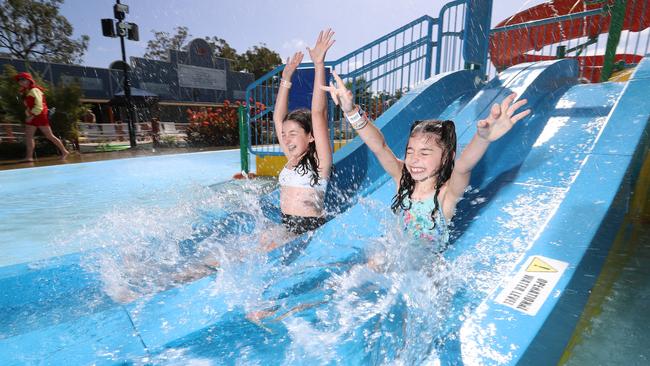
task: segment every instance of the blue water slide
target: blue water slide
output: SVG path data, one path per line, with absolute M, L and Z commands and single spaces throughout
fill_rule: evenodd
M 478 91 L 474 73 L 468 71 L 441 75 L 407 94 L 377 121 L 391 148 L 399 155 L 403 154 L 410 125 L 414 119 L 449 118 L 456 122 L 460 150 L 471 140 L 477 120 L 486 116 L 491 105 L 514 91 L 527 100 L 534 113 L 516 125 L 505 137 L 493 144 L 473 173 L 470 190 L 458 208 L 454 239 L 445 254 L 446 259 L 479 267 L 489 274 L 486 286 L 460 293 L 454 301 L 471 313 L 468 319 L 449 319 L 446 330 L 459 335 L 454 342 L 443 343 L 439 353 L 446 363 L 515 364 L 553 364 L 559 359 L 601 267 L 626 208 L 626 203 L 648 147 L 648 120 L 650 108 L 645 101 L 650 70 L 650 60 L 643 59 L 629 83 L 577 84 L 577 65 L 572 59 L 519 65 L 505 71 Z M 0 335 L 0 358 L 7 366 L 39 362 L 46 364 L 113 364 L 158 354 L 170 347 L 198 348 L 216 324 L 235 327 L 247 326 L 242 313 L 232 310 L 225 299 L 212 293 L 213 275 L 126 305 L 117 305 L 95 290 L 96 307 L 73 308 L 74 294 L 98 287 L 98 280 L 73 264 L 79 259 L 69 256 L 59 265 L 3 267 L 0 281 L 13 291 L 3 292 L 1 306 L 52 306 L 57 310 L 37 321 L 17 318 L 2 326 L 10 332 Z M 389 206 L 396 187 L 363 145 L 357 139 L 336 153 L 337 171 L 332 183 L 334 192 L 360 192 L 362 204 L 354 197 L 339 202 L 328 194 L 329 205 L 343 203 L 347 209 L 317 231 L 308 243 L 303 238 L 289 245 L 300 249 L 286 264 L 288 274 L 292 268 L 301 268 L 300 277 L 284 276 L 265 291 L 268 298 L 285 301 L 289 307 L 298 302 L 319 300 L 322 290 L 301 287 L 309 276 L 320 280 L 362 260 L 365 243 L 380 237 L 392 221 L 372 205 Z M 539 286 L 528 283 L 518 305 L 527 299 L 537 307 L 535 313 L 505 304 L 514 296 L 509 284 L 522 272 L 532 268 L 534 272 L 547 272 L 556 276 L 548 297 L 541 296 Z M 67 296 L 69 310 L 55 307 Z M 270 255 L 286 259 L 284 253 L 277 252 Z M 304 270 L 312 263 L 320 263 L 311 270 Z
M 218 296 L 203 296 L 215 278 L 211 276 L 184 286 L 164 291 L 150 298 L 125 305 L 117 304 L 101 290 L 102 284 L 99 274 L 90 272 L 81 266 L 84 257 L 93 253 L 77 253 L 34 263 L 19 264 L 0 268 L 0 285 L 4 291 L 0 295 L 0 306 L 15 317 L 4 317 L 0 337 L 0 359 L 6 364 L 21 364 L 30 360 L 46 360 L 52 364 L 69 363 L 107 363 L 143 356 L 214 323 L 228 312 L 227 304 Z M 483 84 L 477 71 L 465 70 L 438 75 L 422 83 L 407 93 L 375 122 L 387 132 L 387 141 L 394 149 L 405 143 L 410 123 L 415 119 L 451 118 L 475 95 Z M 352 204 L 360 188 L 367 189 L 383 175 L 376 160 L 363 144 L 356 140 L 337 152 L 334 160 L 337 170 L 327 197 L 329 206 Z M 205 225 L 199 223 L 194 236 L 180 243 L 181 251 L 193 252 L 194 247 L 220 227 L 230 231 L 235 227 L 242 231 L 250 231 L 250 227 L 235 213 L 219 212 L 206 219 Z M 302 237 L 286 247 L 295 249 L 290 256 L 277 252 L 270 255 L 286 262 L 300 254 L 298 250 L 308 242 Z M 277 195 L 269 195 L 268 206 L 277 207 Z M 205 314 L 196 310 L 204 308 L 213 309 Z M 34 350 L 33 344 L 39 344 L 38 350 Z M 234 224 L 222 225 L 232 220 Z
M 562 355 L 622 221 L 633 186 L 648 150 L 650 106 L 643 100 L 649 91 L 650 59 L 641 62 L 629 83 L 577 84 L 578 69 L 574 59 L 519 65 L 506 71 L 482 90 L 455 115 L 460 147 L 464 147 L 472 138 L 475 122 L 487 115 L 490 106 L 512 92 L 517 92 L 534 112 L 500 140 L 492 145 L 473 173 L 470 190 L 460 203 L 454 223 L 455 237 L 444 256 L 455 265 L 479 275 L 467 280 L 473 285 L 456 295 L 445 330 L 438 354 L 444 364 L 556 364 Z M 370 205 L 357 204 L 327 224 L 292 265 L 304 268 L 315 262 L 331 265 L 320 271 L 301 272 L 299 276 L 285 278 L 268 291 L 269 298 L 286 299 L 288 310 L 300 302 L 319 301 L 319 291 L 313 291 L 309 297 L 299 285 L 310 275 L 316 281 L 324 272 L 338 273 L 341 263 L 354 263 L 367 242 L 375 240 L 388 230 L 385 214 Z M 385 175 L 366 190 L 367 200 L 384 207 L 390 205 L 396 185 Z
M 345 271 L 364 259 L 364 250 L 367 244 L 382 236 L 392 221 L 385 216 L 386 211 L 372 205 L 388 206 L 395 191 L 394 184 L 375 162 L 375 171 L 370 173 L 377 177 L 374 182 L 370 182 L 363 191 L 366 197 L 363 204 L 356 204 L 333 219 L 315 233 L 308 246 L 303 247 L 300 253 L 266 291 L 264 295 L 269 300 L 275 301 L 281 308 L 277 315 L 281 316 L 301 305 L 326 301 L 328 294 L 319 287 L 328 276 Z M 543 110 L 553 104 L 549 100 L 556 99 L 577 81 L 577 64 L 570 60 L 523 65 L 508 70 L 491 82 L 458 109 L 449 114 L 442 113 L 439 118 L 454 118 L 457 123 L 461 144 L 467 142 L 477 120 L 486 116 L 493 103 L 500 101 L 513 91 L 528 99 L 532 108 Z M 489 167 L 480 167 L 473 183 L 478 187 L 488 187 L 491 181 L 507 182 L 507 178 L 512 171 L 520 167 L 544 128 L 545 118 L 538 118 L 536 123 L 532 118 L 522 123 L 510 134 L 515 143 L 500 145 L 496 144 L 491 148 L 507 152 L 508 161 L 493 164 Z M 171 347 L 189 348 L 201 354 L 201 342 L 195 341 L 209 334 L 208 327 L 174 340 L 167 336 L 161 337 L 159 316 L 153 315 L 142 329 L 155 328 L 147 331 L 156 336 L 147 342 L 157 342 L 159 350 Z M 211 335 L 210 349 L 231 349 L 236 346 L 232 337 Z M 382 125 L 382 131 L 390 141 L 400 137 L 402 145 L 390 145 L 399 154 L 405 147 L 408 131 L 406 127 L 399 132 L 402 136 L 393 136 Z M 214 329 L 246 326 L 246 321 L 235 321 L 227 316 L 214 325 Z M 282 326 L 270 330 L 275 334 L 283 335 Z M 271 320 L 267 327 L 277 327 L 278 323 Z M 458 351 L 449 356 L 458 359 Z M 338 179 L 345 179 L 345 175 L 340 175 Z M 185 300 L 185 305 L 189 304 L 191 300 Z M 352 357 L 350 353 L 346 353 L 347 357 Z
M 455 116 L 460 146 L 465 146 L 473 135 L 475 122 L 487 115 L 490 106 L 514 91 L 526 99 L 534 113 L 516 126 L 503 138 L 492 145 L 473 173 L 471 184 L 473 188 L 459 205 L 455 225 L 455 238 L 444 256 L 453 263 L 467 266 L 467 273 L 479 273 L 483 276 L 468 281 L 486 281 L 458 294 L 453 305 L 457 311 L 452 314 L 445 329 L 454 336 L 445 338 L 438 351 L 444 364 L 554 364 L 559 360 L 585 303 L 625 212 L 626 204 L 648 146 L 648 119 L 650 111 L 641 98 L 647 91 L 648 60 L 644 60 L 629 83 L 577 84 L 578 69 L 574 59 L 520 65 L 509 69 L 473 97 Z M 385 174 L 366 190 L 366 204 L 357 204 L 337 217 L 316 233 L 310 244 L 291 265 L 301 270 L 295 277 L 285 277 L 267 291 L 268 298 L 281 300 L 286 310 L 302 303 L 323 301 L 328 296 L 319 289 L 304 288 L 303 283 L 322 283 L 324 274 L 340 272 L 363 259 L 365 244 L 382 236 L 388 229 L 385 213 L 367 202 L 387 207 L 395 192 L 394 184 Z M 521 291 L 520 299 L 509 306 L 494 301 L 521 268 L 527 273 L 556 275 L 556 283 L 539 276 L 548 285 L 546 298 L 541 287 L 530 284 Z M 539 308 L 533 313 L 527 300 Z M 319 267 L 308 270 L 310 263 L 319 263 Z M 512 293 L 505 292 L 505 303 Z
M 486 116 L 491 106 L 513 92 L 529 99 L 529 104 L 535 108 L 540 107 L 549 94 L 576 82 L 577 74 L 577 65 L 571 59 L 538 64 L 522 64 L 504 71 L 476 94 L 459 110 L 452 115 L 442 114 L 441 118 L 454 118 L 459 136 L 459 146 L 466 144 L 474 133 L 476 121 Z M 357 204 L 334 219 L 319 230 L 309 245 L 293 265 L 297 266 L 314 261 L 325 264 L 354 263 L 353 259 L 362 250 L 366 243 L 382 235 L 387 229 L 379 224 L 386 221 L 382 210 L 374 210 L 363 204 Z M 477 186 L 486 186 L 496 176 L 521 164 L 525 152 L 531 148 L 535 138 L 524 121 L 509 133 L 509 138 L 519 140 L 512 145 L 502 144 L 493 144 L 491 151 L 497 150 L 509 152 L 509 160 L 503 159 L 500 164 L 494 164 L 487 170 L 479 167 L 472 183 Z M 377 179 L 363 191 L 367 199 L 384 207 L 389 207 L 396 190 L 392 180 L 376 162 L 375 165 Z M 286 278 L 276 283 L 272 297 L 288 292 L 291 287 L 301 282 L 307 282 L 303 275 L 293 278 Z M 400 145 L 390 146 L 398 156 L 405 151 L 409 128 L 400 131 Z M 389 139 L 390 133 L 382 129 L 385 136 Z M 314 272 L 313 277 L 319 277 L 322 273 Z M 487 152 L 488 160 L 493 153 Z M 543 126 L 538 126 L 537 135 Z M 341 228 L 345 228 L 345 232 L 341 232 Z
M 486 294 L 468 294 L 465 300 L 476 304 L 478 311 L 460 325 L 460 350 L 462 359 L 484 364 L 548 365 L 557 363 L 564 351 L 615 238 L 619 232 L 636 181 L 648 150 L 650 107 L 646 98 L 650 90 L 650 59 L 645 57 L 626 84 L 612 83 L 573 85 L 556 98 L 550 100 L 550 107 L 529 121 L 546 120 L 545 126 L 532 148 L 516 171 L 509 172 L 495 194 L 486 193 L 490 196 L 477 215 L 467 218 L 469 222 L 448 255 L 453 257 L 469 251 L 482 252 L 487 245 L 501 249 L 488 251 L 494 257 L 510 255 L 511 262 L 501 268 L 505 275 L 501 283 Z M 512 225 L 518 220 L 526 225 Z

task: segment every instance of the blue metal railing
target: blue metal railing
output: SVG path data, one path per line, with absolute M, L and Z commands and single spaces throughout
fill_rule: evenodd
M 464 68 L 464 61 L 462 56 L 463 38 L 463 32 L 465 24 L 465 19 L 467 2 L 463 0 L 457 0 L 446 4 L 441 9 L 439 15 L 439 27 L 437 37 L 437 45 L 435 63 L 435 74 L 451 71 L 459 70 Z
M 417 84 L 431 76 L 433 70 L 437 73 L 463 69 L 462 50 L 462 37 L 466 0 L 456 0 L 444 6 L 441 10 L 437 19 L 425 15 L 334 61 L 325 62 L 325 65 L 338 73 L 354 94 L 356 100 L 372 118 L 377 118 L 406 92 Z M 257 155 L 281 155 L 274 130 L 272 115 L 276 95 L 278 91 L 283 64 L 249 85 L 246 91 L 246 99 L 251 104 L 263 104 L 266 108 L 259 113 L 247 115 L 247 123 L 249 130 L 249 151 Z M 330 101 L 328 114 L 332 143 L 335 150 L 341 145 L 355 136 L 355 132 L 343 120 L 341 113 Z M 453 61 L 441 64 L 441 54 Z M 312 63 L 302 63 L 301 68 L 313 67 Z

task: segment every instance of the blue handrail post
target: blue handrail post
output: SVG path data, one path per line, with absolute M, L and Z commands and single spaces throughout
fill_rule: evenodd
M 434 23 L 433 19 L 427 19 L 427 37 L 426 52 L 425 67 L 425 71 L 424 80 L 428 79 L 431 77 L 433 54 L 433 42 L 432 38 L 433 28 Z
M 442 54 L 442 46 L 443 44 L 442 39 L 442 35 L 443 31 L 444 21 L 442 17 L 439 17 L 438 23 L 437 42 L 436 51 L 435 74 L 437 75 L 441 72 Z
M 491 20 L 493 0 L 467 0 L 464 34 L 463 57 L 465 61 L 465 69 L 479 69 L 485 72 L 487 69 L 487 63 L 489 36 L 491 25 Z

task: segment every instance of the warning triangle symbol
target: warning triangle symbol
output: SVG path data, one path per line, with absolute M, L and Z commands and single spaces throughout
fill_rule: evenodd
M 542 260 L 537 257 L 534 257 L 533 260 L 529 266 L 527 267 L 526 272 L 556 272 L 558 271 L 549 264 Z

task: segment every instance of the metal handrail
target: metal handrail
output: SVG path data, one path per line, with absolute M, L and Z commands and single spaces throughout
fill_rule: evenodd
M 417 25 L 426 21 L 430 22 L 435 25 L 438 24 L 438 19 L 433 18 L 427 15 L 425 15 L 399 28 L 365 45 L 360 48 L 345 55 L 336 60 L 334 63 L 339 64 L 373 47 L 390 38 L 399 34 L 404 31 L 409 29 L 416 25 Z M 466 0 L 460 0 L 464 2 Z
M 358 49 L 347 54 L 334 61 L 325 62 L 325 66 L 333 67 L 341 64 L 368 50 L 386 40 L 416 25 L 425 21 L 429 21 L 436 24 L 437 20 L 427 15 L 425 15 L 383 36 L 378 39 L 367 44 Z M 256 87 L 262 85 L 264 82 L 281 73 L 285 66 L 286 65 L 280 65 L 268 72 L 248 86 L 246 92 L 247 93 L 246 98 L 248 102 L 249 99 L 249 92 Z M 297 68 L 304 68 L 313 67 L 313 63 L 300 63 Z M 463 2 L 466 0 L 461 0 L 459 1 Z
M 467 5 L 467 0 L 456 0 L 450 2 L 446 4 L 440 9 L 438 18 L 438 28 L 439 28 L 437 36 L 436 59 L 435 74 L 440 74 L 442 66 L 443 37 L 450 36 L 454 36 L 458 37 L 462 39 L 463 35 L 463 32 L 445 32 L 444 29 L 445 24 L 444 20 L 446 12 L 455 7 L 462 5 Z
M 348 74 L 342 74 L 341 77 L 355 77 L 377 67 L 378 66 L 388 62 L 424 45 L 426 45 L 427 41 L 427 37 L 423 37 L 408 45 L 403 47 L 377 59 L 361 67 L 356 69 Z M 338 61 L 336 65 L 339 65 Z
M 383 36 L 378 39 L 367 44 L 358 49 L 347 54 L 334 61 L 329 61 L 325 62 L 325 66 L 333 66 L 341 63 L 369 49 L 394 36 L 424 21 L 429 21 L 436 25 L 438 20 L 426 15 L 425 15 Z M 274 76 L 280 73 L 284 69 L 285 65 L 284 64 L 276 67 L 256 80 L 247 87 L 247 91 L 255 87 L 260 85 Z M 313 67 L 313 63 L 300 63 L 298 68 Z M 459 1 L 463 2 L 466 0 L 461 0 Z

